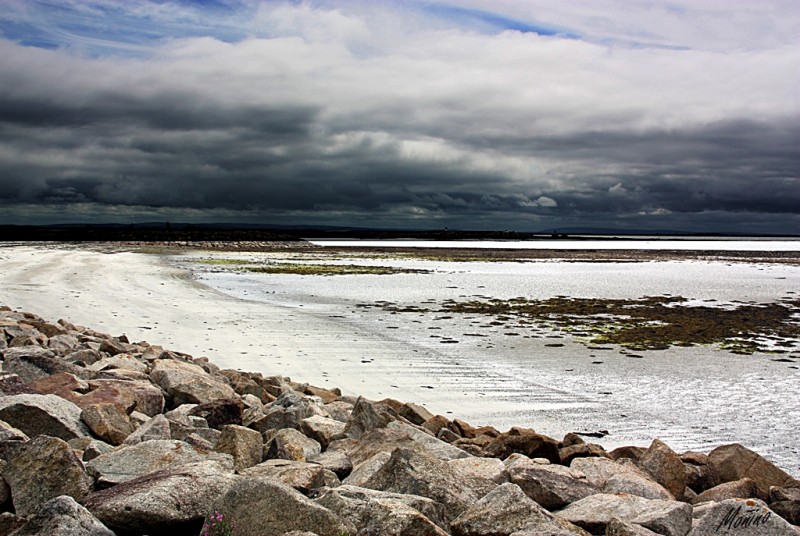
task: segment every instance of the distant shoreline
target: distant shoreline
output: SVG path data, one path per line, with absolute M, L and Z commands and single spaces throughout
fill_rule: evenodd
M 545 232 L 481 231 L 440 229 L 428 230 L 352 229 L 297 227 L 242 226 L 223 224 L 180 224 L 160 223 L 154 224 L 40 225 L 0 225 L 0 242 L 38 242 L 45 241 L 68 242 L 296 242 L 303 242 L 311 238 L 321 240 L 429 240 L 444 241 L 489 240 L 503 241 L 618 240 L 634 241 L 658 239 L 681 240 L 709 239 L 714 240 L 750 240 L 755 239 L 800 240 L 800 235 L 770 235 L 727 233 L 706 233 L 659 231 L 615 231 L 593 232 L 589 230 L 554 230 Z
M 455 240 L 452 246 L 440 247 L 427 247 L 422 243 L 418 246 L 399 246 L 384 247 L 372 245 L 332 246 L 322 246 L 301 240 L 171 240 L 167 241 L 147 240 L 89 240 L 85 241 L 37 240 L 12 240 L 1 234 L 0 248 L 27 245 L 45 246 L 49 243 L 58 248 L 73 246 L 77 248 L 102 251 L 123 251 L 165 253 L 173 253 L 185 250 L 245 252 L 294 251 L 310 253 L 323 250 L 330 253 L 338 252 L 349 254 L 360 252 L 392 256 L 396 255 L 417 257 L 430 260 L 457 261 L 513 262 L 558 260 L 572 262 L 597 262 L 704 261 L 740 263 L 764 263 L 788 265 L 800 265 L 800 251 L 738 250 L 710 249 L 706 250 L 658 249 L 579 249 L 539 248 L 533 249 L 460 247 Z

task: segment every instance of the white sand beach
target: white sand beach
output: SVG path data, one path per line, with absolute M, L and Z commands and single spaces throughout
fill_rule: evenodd
M 463 419 L 476 425 L 491 424 L 502 430 L 518 424 L 557 437 L 568 431 L 610 430 L 608 436 L 598 441 L 608 448 L 625 444 L 645 445 L 658 436 L 677 449 L 707 450 L 721 443 L 738 441 L 772 459 L 790 472 L 800 473 L 800 452 L 795 440 L 796 422 L 800 421 L 799 371 L 760 355 L 740 356 L 708 348 L 679 348 L 647 353 L 646 359 L 631 359 L 612 351 L 601 354 L 602 366 L 592 364 L 599 358 L 584 347 L 545 348 L 546 339 L 496 336 L 489 345 L 483 338 L 445 346 L 429 336 L 431 326 L 398 316 L 388 325 L 385 317 L 355 314 L 334 315 L 320 282 L 277 300 L 249 298 L 242 291 L 223 293 L 224 285 L 216 281 L 217 290 L 195 280 L 160 256 L 134 253 L 102 253 L 79 248 L 21 245 L 0 248 L 0 303 L 54 320 L 61 318 L 115 335 L 122 334 L 196 356 L 207 356 L 220 367 L 280 375 L 377 399 L 389 397 L 422 403 L 432 411 Z M 791 287 L 795 266 L 766 270 L 764 292 L 777 295 Z M 462 335 L 466 326 L 454 322 L 451 333 Z

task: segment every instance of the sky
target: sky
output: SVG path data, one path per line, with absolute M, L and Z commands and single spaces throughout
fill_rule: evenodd
M 800 9 L 794 0 L 453 0 L 449 2 L 414 0 L 200 0 L 0 0 L 0 223 L 189 222 L 520 231 L 579 227 L 707 232 L 800 233 Z

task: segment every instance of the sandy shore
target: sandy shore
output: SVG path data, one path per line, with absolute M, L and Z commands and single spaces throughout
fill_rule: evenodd
M 305 330 L 289 329 L 291 313 L 278 307 L 235 299 L 202 286 L 190 280 L 187 273 L 168 265 L 160 256 L 125 252 L 101 253 L 84 249 L 38 246 L 0 247 L 0 303 L 22 310 L 34 311 L 52 320 L 63 318 L 117 335 L 124 333 L 131 340 L 143 340 L 197 356 L 208 356 L 221 367 L 285 375 L 320 384 L 334 384 L 323 375 L 325 364 L 303 359 L 286 359 L 272 363 L 263 361 L 261 349 L 268 347 L 273 355 L 295 356 L 302 353 L 308 342 L 303 335 Z M 337 386 L 355 393 L 363 388 L 351 371 L 339 370 L 335 377 Z
M 769 362 L 737 371 L 741 359 L 722 352 L 701 370 L 692 367 L 702 362 L 701 349 L 684 349 L 669 355 L 670 360 L 632 360 L 619 356 L 605 356 L 608 368 L 577 364 L 569 384 L 564 384 L 564 365 L 558 351 L 543 352 L 535 346 L 518 349 L 501 368 L 483 359 L 485 351 L 462 344 L 452 351 L 409 342 L 380 327 L 347 322 L 317 313 L 312 306 L 273 304 L 232 297 L 191 280 L 186 272 L 168 264 L 162 256 L 122 252 L 105 253 L 79 248 L 21 245 L 0 248 L 0 304 L 31 311 L 51 320 L 62 318 L 116 335 L 124 333 L 133 341 L 145 341 L 197 356 L 207 356 L 221 367 L 286 376 L 320 386 L 340 387 L 345 393 L 420 402 L 434 412 L 504 429 L 513 425 L 531 426 L 553 436 L 568 431 L 612 429 L 614 433 L 601 442 L 607 447 L 648 443 L 652 437 L 662 437 L 675 447 L 708 450 L 710 445 L 740 440 L 795 473 L 800 466 L 790 423 L 797 414 L 796 403 L 788 411 L 774 389 L 792 393 L 796 378 Z M 758 436 L 741 437 L 764 414 L 778 432 L 765 444 L 756 444 Z M 515 367 L 529 367 L 529 355 L 539 355 L 537 378 L 521 383 Z M 656 410 L 664 396 L 672 400 L 669 411 Z M 617 403 L 604 394 L 608 390 L 623 398 Z M 637 392 L 660 394 L 644 400 Z M 631 377 L 637 378 L 637 391 L 631 392 Z M 769 388 L 758 378 L 773 377 Z M 530 345 L 542 345 L 547 341 L 530 340 Z M 368 363 L 357 356 L 369 356 Z
M 408 370 L 404 345 L 390 339 L 293 307 L 278 306 L 236 298 L 217 292 L 190 279 L 188 273 L 169 264 L 161 256 L 126 252 L 103 253 L 79 247 L 37 246 L 0 247 L 0 303 L 22 310 L 33 311 L 53 321 L 62 318 L 116 335 L 125 334 L 131 341 L 145 341 L 198 357 L 207 356 L 220 367 L 283 376 L 321 386 L 338 387 L 344 392 L 379 399 L 390 396 L 411 400 L 424 400 L 436 411 L 449 414 L 454 406 L 465 410 L 465 415 L 477 413 L 496 414 L 508 409 L 504 404 L 482 401 L 466 402 L 446 392 L 433 393 L 423 386 L 430 378 L 425 369 Z M 366 374 L 360 360 L 351 359 L 354 353 L 384 357 Z M 324 348 L 323 352 L 313 352 L 313 348 Z

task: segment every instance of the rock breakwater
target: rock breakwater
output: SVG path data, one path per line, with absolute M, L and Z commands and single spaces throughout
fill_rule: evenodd
M 735 443 L 704 452 L 677 453 L 656 438 L 649 446 L 630 446 L 608 451 L 572 433 L 558 440 L 521 427 L 502 432 L 433 414 L 417 404 L 388 399 L 375 401 L 274 376 L 220 368 L 205 358 L 105 334 L 62 320 L 50 322 L 34 314 L 0 309 L 0 534 L 139 535 L 198 535 L 211 514 L 220 514 L 236 535 L 515 535 L 628 535 L 703 536 L 713 534 L 800 535 L 800 482 L 753 451 Z

